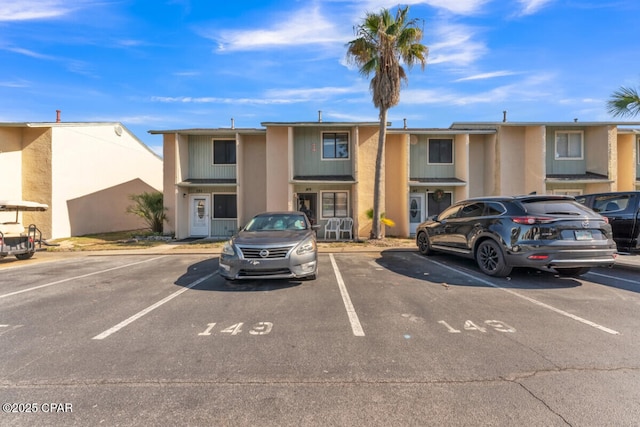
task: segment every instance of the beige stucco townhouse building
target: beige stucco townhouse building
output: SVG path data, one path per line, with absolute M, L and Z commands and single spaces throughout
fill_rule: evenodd
M 266 122 L 258 129 L 188 129 L 149 131 L 163 136 L 164 176 L 164 198 L 169 218 L 168 230 L 180 238 L 192 236 L 226 238 L 243 225 L 256 213 L 269 210 L 297 210 L 303 204 L 310 209 L 316 223 L 321 225 L 317 236 L 324 238 L 323 228 L 331 217 L 352 217 L 354 237 L 367 238 L 372 224 L 366 213 L 373 206 L 373 182 L 378 133 L 378 122 L 319 122 Z M 589 192 L 633 190 L 640 188 L 640 130 L 631 128 L 639 123 L 574 122 L 543 123 L 455 123 L 449 128 L 418 129 L 388 127 L 385 155 L 383 203 L 385 216 L 395 221 L 395 227 L 386 227 L 386 236 L 412 237 L 418 224 L 454 202 L 465 198 L 490 195 L 545 194 L 584 194 Z
M 57 121 L 52 123 L 0 123 L 0 200 L 29 200 L 49 205 L 47 212 L 25 212 L 20 219 L 24 225 L 34 223 L 41 230 L 44 238 L 51 239 L 105 232 L 140 229 L 147 227 L 140 218 L 126 212 L 126 207 L 132 205 L 129 195 L 163 190 L 163 169 L 161 157 L 152 151 L 120 123 L 74 123 Z M 15 214 L 0 213 L 0 221 L 15 221 Z

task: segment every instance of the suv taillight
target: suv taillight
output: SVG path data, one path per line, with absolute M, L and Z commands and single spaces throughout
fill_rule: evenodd
M 550 217 L 529 216 L 526 216 L 522 217 L 516 217 L 512 218 L 513 222 L 520 224 L 523 224 L 530 225 L 548 223 L 554 221 L 554 218 Z

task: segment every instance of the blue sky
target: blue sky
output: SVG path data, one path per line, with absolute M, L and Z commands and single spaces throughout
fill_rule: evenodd
M 315 121 L 321 109 L 324 121 L 377 121 L 377 110 L 373 107 L 367 80 L 345 61 L 346 43 L 355 37 L 353 29 L 368 11 L 377 12 L 383 7 L 395 10 L 397 3 L 379 0 L 264 0 L 231 2 L 195 0 L 0 0 L 0 122 L 53 122 L 58 108 L 65 122 L 117 121 L 122 123 L 151 148 L 159 152 L 162 136 L 147 134 L 151 130 L 203 127 L 207 128 L 230 127 L 232 117 L 237 128 L 259 128 L 261 122 Z M 612 121 L 605 104 L 612 92 L 622 86 L 640 85 L 638 22 L 640 7 L 638 0 L 410 0 L 410 17 L 424 20 L 424 43 L 430 50 L 426 69 L 414 68 L 401 94 L 400 104 L 388 112 L 393 127 L 401 127 L 405 117 L 409 127 L 448 127 L 453 122 L 502 120 L 502 110 L 508 110 L 508 121 Z

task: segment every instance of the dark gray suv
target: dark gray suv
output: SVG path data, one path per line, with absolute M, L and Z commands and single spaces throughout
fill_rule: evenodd
M 618 252 L 612 237 L 612 231 L 607 219 L 578 203 L 571 196 L 531 195 L 522 196 L 489 197 L 469 199 L 454 204 L 440 214 L 419 225 L 416 232 L 416 243 L 422 255 L 430 255 L 436 251 L 450 253 L 474 259 L 484 274 L 501 277 L 508 276 L 514 267 L 529 267 L 546 270 L 551 269 L 564 276 L 577 276 L 588 272 L 591 267 L 612 267 Z

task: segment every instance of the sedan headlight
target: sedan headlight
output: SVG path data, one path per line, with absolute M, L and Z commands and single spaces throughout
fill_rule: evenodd
M 222 252 L 223 255 L 233 256 L 236 254 L 235 253 L 231 239 L 223 245 Z
M 296 250 L 296 255 L 301 255 L 312 252 L 315 252 L 316 248 L 316 243 L 315 239 L 311 236 L 301 242 L 298 246 Z

